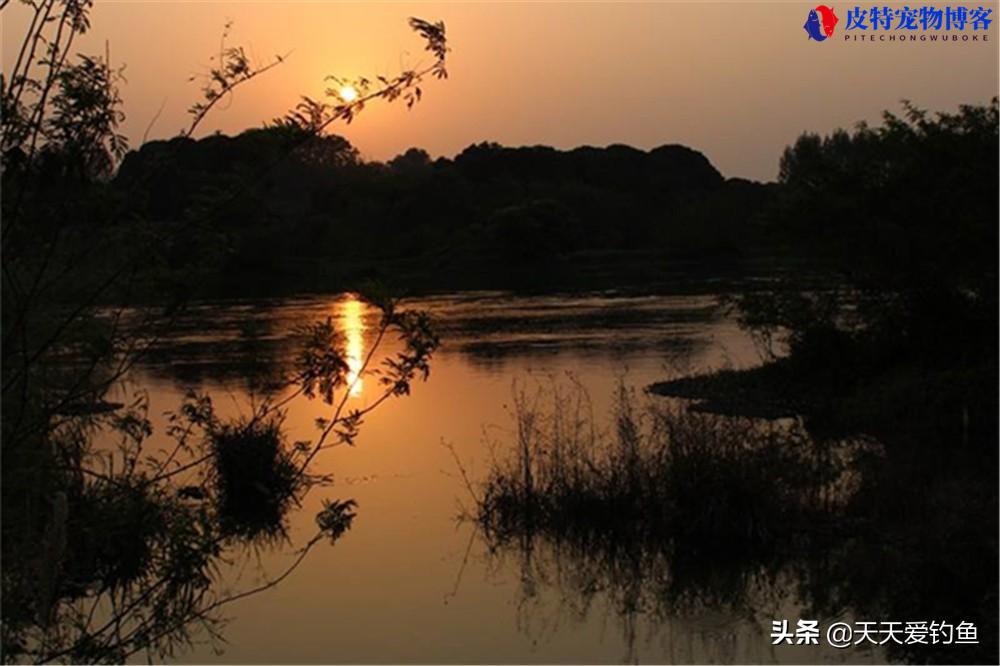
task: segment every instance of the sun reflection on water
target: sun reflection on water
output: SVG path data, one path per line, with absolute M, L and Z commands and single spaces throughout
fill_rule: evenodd
M 363 339 L 365 327 L 363 322 L 364 306 L 358 298 L 351 296 L 342 302 L 340 308 L 341 329 L 345 339 L 345 354 L 348 367 L 347 381 L 350 395 L 355 398 L 361 395 L 363 388 L 362 370 L 364 353 L 363 344 Z

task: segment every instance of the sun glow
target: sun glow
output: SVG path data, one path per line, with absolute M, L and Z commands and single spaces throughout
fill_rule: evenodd
M 356 298 L 352 297 L 341 304 L 341 325 L 344 336 L 345 346 L 344 352 L 348 368 L 346 379 L 350 396 L 357 397 L 361 395 L 363 387 L 363 381 L 362 376 L 364 351 L 363 346 L 364 326 L 363 317 L 364 305 Z
M 357 89 L 350 85 L 342 85 L 339 90 L 338 93 L 340 97 L 344 102 L 351 103 L 357 100 L 359 96 L 359 93 Z

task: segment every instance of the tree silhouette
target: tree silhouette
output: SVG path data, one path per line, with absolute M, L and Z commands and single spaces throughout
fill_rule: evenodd
M 282 581 L 318 542 L 338 539 L 353 523 L 352 500 L 325 500 L 314 537 L 299 547 L 293 566 L 260 586 L 225 595 L 216 589 L 219 563 L 249 545 L 284 544 L 287 513 L 309 490 L 330 480 L 313 472 L 311 462 L 325 449 L 354 441 L 368 413 L 427 377 L 437 341 L 424 314 L 404 310 L 395 299 L 372 289 L 368 302 L 380 314 L 376 339 L 358 374 L 349 380 L 341 338 L 330 320 L 303 326 L 298 363 L 270 387 L 277 392 L 238 420 L 217 417 L 210 396 L 192 395 L 177 409 L 165 433 L 174 448 L 157 456 L 147 452 L 152 431 L 145 392 L 138 388 L 126 404 L 111 401 L 111 388 L 124 379 L 185 303 L 162 298 L 174 291 L 163 276 L 186 238 L 204 241 L 222 212 L 249 198 L 247 187 L 290 160 L 302 169 L 356 164 L 357 154 L 344 139 L 323 134 L 334 121 L 350 121 L 372 100 L 417 102 L 423 76 L 446 77 L 444 24 L 411 19 L 411 25 L 435 57 L 432 66 L 369 85 L 355 102 L 320 106 L 316 122 L 301 122 L 297 111 L 246 138 L 255 159 L 266 156 L 263 167 L 189 203 L 170 227 L 151 225 L 135 204 L 181 160 L 195 130 L 217 102 L 281 62 L 256 66 L 239 47 L 223 46 L 202 89 L 203 100 L 191 108 L 192 121 L 155 166 L 125 185 L 109 182 L 128 145 L 117 129 L 124 117 L 118 87 L 121 72 L 105 57 L 73 56 L 74 38 L 89 30 L 90 2 L 83 0 L 36 1 L 16 59 L 2 80 L 2 207 L 3 271 L 2 351 L 3 557 L 2 643 L 4 661 L 122 662 L 140 651 L 162 657 L 183 646 L 197 629 L 217 638 L 220 608 Z M 281 427 L 288 403 L 295 399 L 322 399 L 331 411 L 313 442 L 288 443 Z M 380 390 L 365 409 L 349 409 L 345 401 L 353 383 L 366 374 Z M 379 364 L 374 354 L 382 339 L 399 336 L 403 350 Z M 119 443 L 110 451 L 97 446 L 102 437 Z

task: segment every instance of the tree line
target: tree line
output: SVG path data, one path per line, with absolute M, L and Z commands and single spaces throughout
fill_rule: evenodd
M 465 288 L 470 270 L 485 274 L 485 286 L 503 287 L 512 268 L 530 277 L 543 268 L 590 253 L 624 252 L 628 262 L 650 261 L 634 256 L 637 251 L 731 268 L 754 246 L 756 217 L 773 197 L 774 185 L 724 178 L 702 153 L 680 145 L 666 145 L 647 151 L 621 145 L 563 151 L 544 146 L 512 148 L 485 142 L 471 145 L 453 158 L 432 159 L 426 151 L 414 147 L 386 162 L 365 161 L 347 140 L 334 134 L 315 138 L 274 166 L 274 156 L 285 153 L 287 140 L 281 127 L 270 126 L 234 136 L 215 135 L 196 140 L 183 137 L 149 144 L 126 156 L 112 185 L 115 192 L 140 192 L 132 198 L 133 209 L 156 229 L 175 228 L 194 213 L 203 218 L 204 206 L 215 210 L 210 224 L 171 239 L 170 258 L 173 267 L 187 266 L 205 244 L 216 242 L 222 249 L 205 263 L 213 275 L 241 275 L 267 268 L 268 279 L 305 289 L 339 264 L 342 278 L 392 278 L 394 274 L 439 276 L 442 287 Z M 219 201 L 235 188 L 244 193 L 237 201 Z

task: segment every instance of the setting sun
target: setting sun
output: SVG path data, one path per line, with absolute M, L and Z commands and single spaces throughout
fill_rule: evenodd
M 358 99 L 359 95 L 357 89 L 349 85 L 342 85 L 339 90 L 339 96 L 344 102 L 351 103 Z

